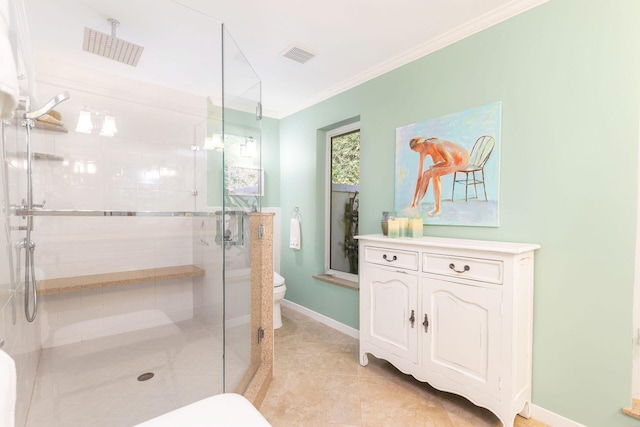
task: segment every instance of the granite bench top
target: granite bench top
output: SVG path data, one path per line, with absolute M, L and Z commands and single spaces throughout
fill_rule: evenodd
M 38 291 L 39 295 L 46 295 L 108 287 L 130 285 L 140 283 L 188 277 L 205 276 L 205 270 L 194 265 L 184 265 L 180 266 L 176 266 L 108 273 L 40 280 L 38 283 Z

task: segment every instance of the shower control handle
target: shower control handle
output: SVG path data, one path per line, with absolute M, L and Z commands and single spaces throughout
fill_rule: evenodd
M 31 239 L 27 245 L 27 240 L 26 238 L 22 238 L 15 243 L 15 248 L 17 249 L 21 249 L 26 248 L 32 251 L 34 250 L 36 246 L 34 242 Z
M 44 209 L 46 202 L 46 200 L 43 200 L 41 204 L 33 204 L 32 208 L 40 208 Z

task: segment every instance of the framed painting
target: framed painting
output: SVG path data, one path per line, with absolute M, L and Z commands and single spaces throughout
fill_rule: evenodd
M 497 227 L 499 223 L 499 174 L 501 111 L 501 101 L 490 104 L 396 128 L 395 210 L 409 217 L 423 217 L 423 224 Z
M 235 166 L 229 166 L 225 168 L 226 176 L 226 184 L 228 195 L 247 196 L 264 196 L 264 170 L 260 168 L 239 167 Z

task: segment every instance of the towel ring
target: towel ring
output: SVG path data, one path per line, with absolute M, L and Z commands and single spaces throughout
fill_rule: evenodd
M 291 213 L 291 218 L 294 219 L 298 220 L 298 222 L 302 223 L 302 216 L 298 207 L 294 207 L 294 208 Z

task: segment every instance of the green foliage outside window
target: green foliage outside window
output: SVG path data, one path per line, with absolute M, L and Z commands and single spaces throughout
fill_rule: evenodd
M 351 133 L 338 136 L 332 138 L 332 148 L 331 152 L 332 160 L 332 183 L 336 184 L 359 185 L 359 154 L 360 132 L 356 131 Z

